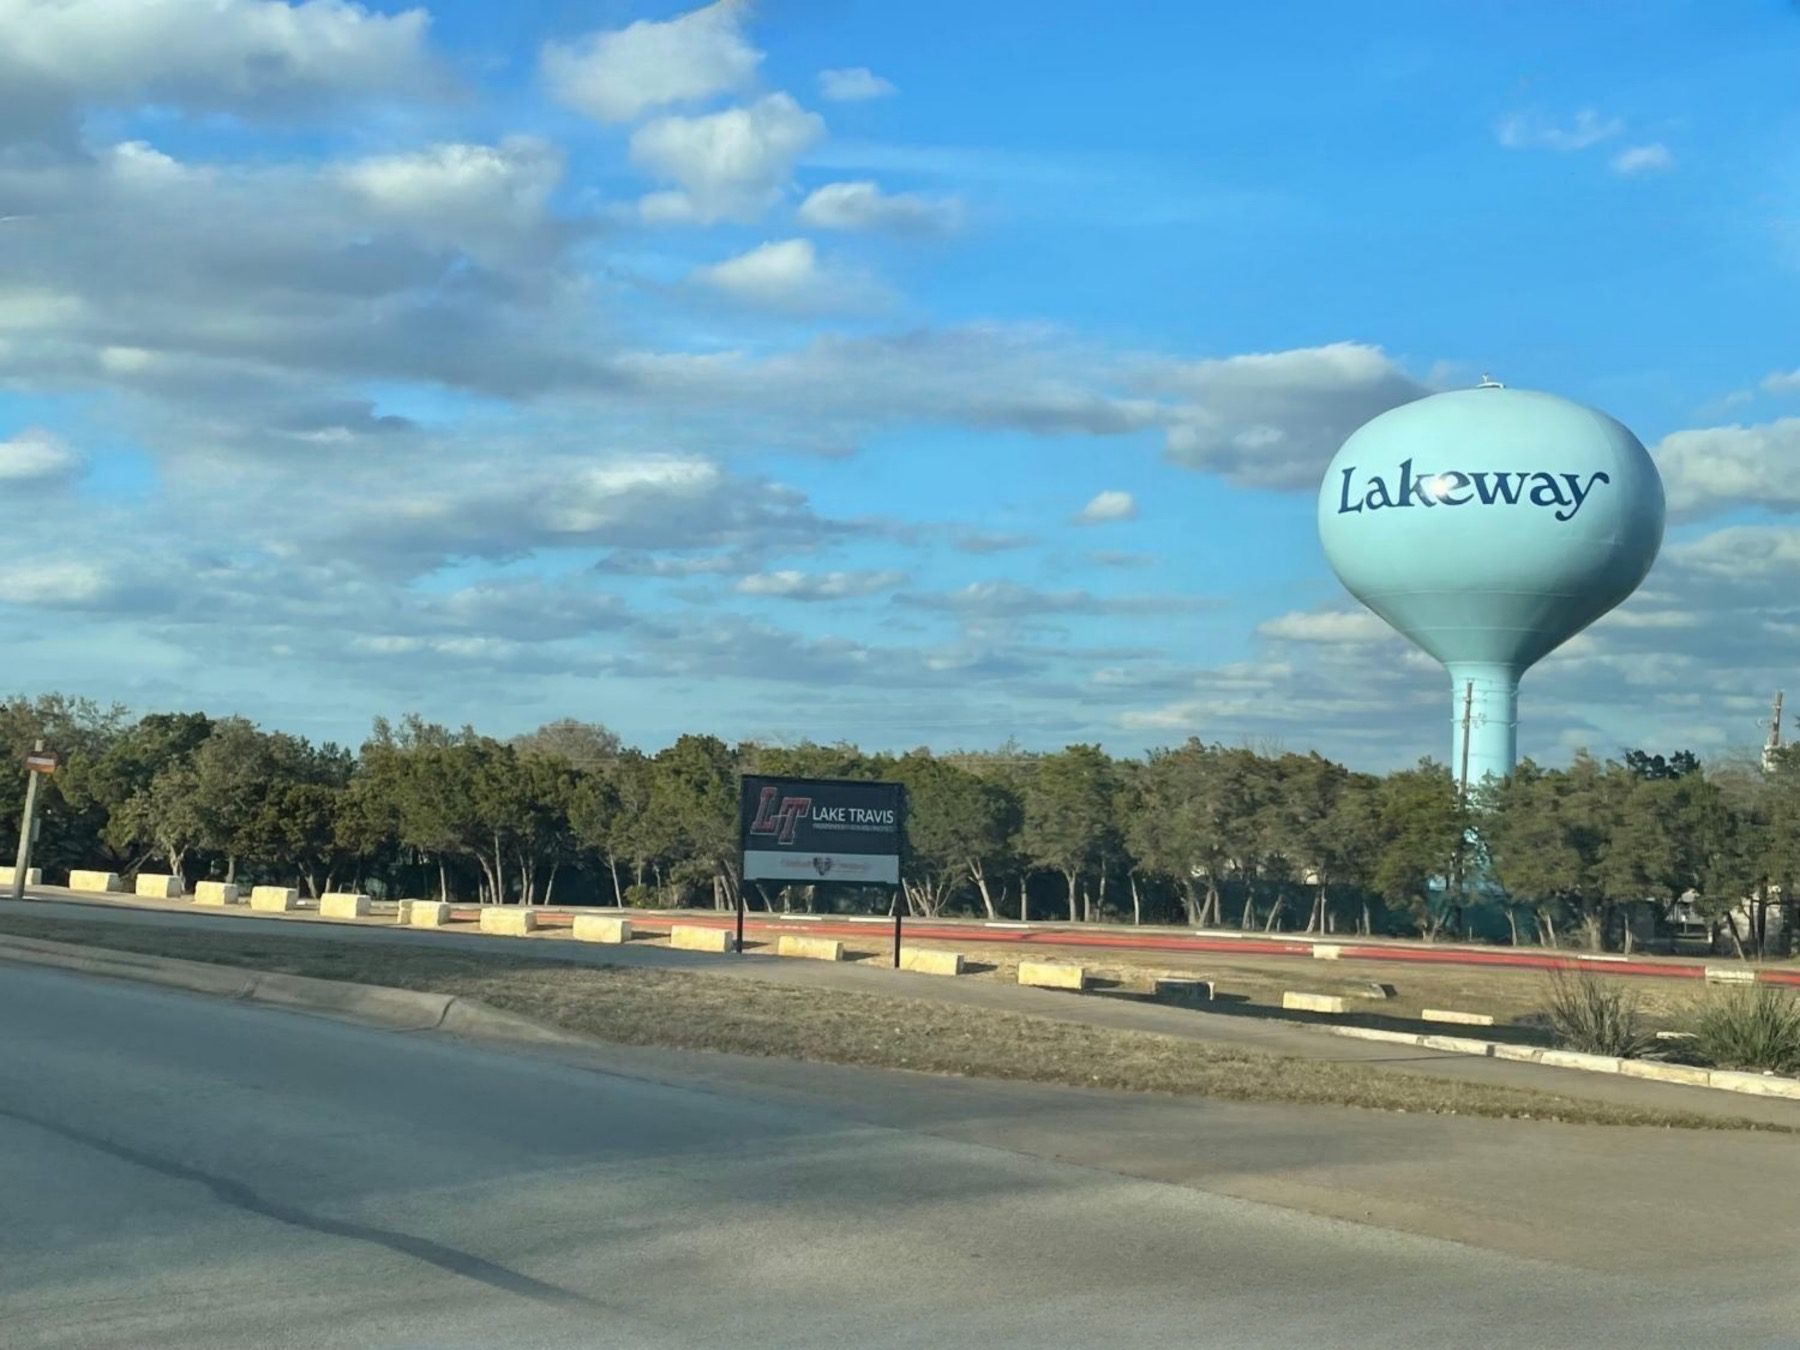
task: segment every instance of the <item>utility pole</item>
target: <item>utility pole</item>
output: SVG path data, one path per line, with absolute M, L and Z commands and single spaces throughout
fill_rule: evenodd
M 39 766 L 43 763 L 44 741 L 40 739 L 35 742 L 33 755 L 27 757 L 28 781 L 22 818 L 11 893 L 11 898 L 15 903 L 23 900 L 31 853 L 35 824 L 35 812 L 39 778 L 45 770 Z
M 1463 713 L 1461 721 L 1462 738 L 1461 743 L 1459 780 L 1460 794 L 1466 801 L 1468 785 L 1470 746 L 1470 735 L 1472 727 L 1472 708 L 1473 682 L 1468 680 L 1465 684 Z

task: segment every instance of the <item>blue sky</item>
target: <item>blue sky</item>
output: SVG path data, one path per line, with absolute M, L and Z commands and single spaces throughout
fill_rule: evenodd
M 1638 743 L 1716 753 L 1745 744 L 1800 651 L 1800 341 L 1800 7 L 1784 3 L 1500 4 L 1283 5 L 859 3 L 349 5 L 341 0 L 0 0 L 0 479 L 22 524 L 0 544 L 0 628 L 17 690 L 66 689 L 144 709 L 197 706 L 354 743 L 373 714 L 412 711 L 505 734 L 563 715 L 603 721 L 650 747 L 683 731 L 940 748 L 1098 740 L 1120 754 L 1187 737 L 1325 751 L 1374 770 L 1444 750 L 1443 676 L 1356 609 L 1329 574 L 1313 536 L 1312 489 L 1343 436 L 1386 406 L 1493 375 L 1606 408 L 1658 456 L 1673 512 L 1664 554 L 1640 594 L 1527 677 L 1521 747 L 1544 759 Z

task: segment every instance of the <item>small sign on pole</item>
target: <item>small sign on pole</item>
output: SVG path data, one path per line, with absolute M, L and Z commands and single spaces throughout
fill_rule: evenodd
M 54 772 L 57 766 L 57 755 L 46 751 L 43 740 L 37 740 L 25 757 L 28 776 L 11 892 L 11 899 L 15 902 L 23 901 L 26 879 L 29 873 L 32 848 L 37 834 L 36 803 L 40 777 Z

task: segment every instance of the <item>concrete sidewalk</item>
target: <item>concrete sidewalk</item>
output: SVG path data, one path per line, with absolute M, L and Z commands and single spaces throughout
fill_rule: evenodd
M 1024 988 L 989 980 L 920 975 L 871 964 L 790 960 L 756 954 L 720 955 L 676 951 L 643 943 L 605 947 L 576 942 L 563 931 L 541 932 L 529 938 L 501 939 L 466 931 L 400 929 L 385 921 L 326 921 L 310 915 L 258 914 L 231 910 L 200 913 L 180 902 L 90 903 L 47 900 L 0 903 L 0 915 L 17 914 L 87 923 L 129 922 L 205 930 L 253 933 L 258 938 L 309 937 L 320 940 L 385 943 L 602 966 L 641 966 L 886 997 L 928 999 L 962 1006 L 1033 1015 L 1111 1029 L 1146 1032 L 1302 1059 L 1368 1065 L 1440 1079 L 1531 1089 L 1623 1105 L 1800 1127 L 1800 1101 L 1767 1099 L 1684 1086 L 1339 1037 L 1327 1032 L 1279 1020 L 1138 1003 L 1122 999 Z

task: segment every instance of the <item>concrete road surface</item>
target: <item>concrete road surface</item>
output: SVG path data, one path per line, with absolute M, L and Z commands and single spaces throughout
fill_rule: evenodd
M 9 1346 L 958 1346 L 1616 1346 L 1800 1344 L 1786 1203 L 1758 1209 L 1759 1193 L 1795 1194 L 1790 1137 L 1618 1131 L 1207 1104 L 650 1052 L 532 1054 L 413 1035 L 17 966 L 0 965 L 0 1340 Z M 1390 1208 L 1369 1178 L 1410 1155 L 1484 1143 L 1518 1164 L 1513 1184 L 1474 1163 L 1468 1199 L 1429 1164 Z M 1672 1186 L 1660 1232 L 1623 1216 L 1613 1183 L 1580 1193 L 1642 1145 L 1644 1189 Z M 1514 1222 L 1493 1225 L 1499 1250 L 1421 1235 L 1438 1220 L 1483 1232 L 1482 1207 L 1499 1205 Z M 1584 1179 L 1563 1186 L 1532 1172 L 1565 1145 Z M 1738 1181 L 1709 1213 L 1694 1172 Z M 1278 1206 L 1223 1193 L 1257 1183 L 1284 1197 Z M 1304 1211 L 1336 1204 L 1367 1216 L 1352 1223 Z M 1553 1220 L 1531 1235 L 1534 1189 Z

